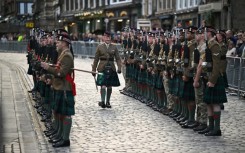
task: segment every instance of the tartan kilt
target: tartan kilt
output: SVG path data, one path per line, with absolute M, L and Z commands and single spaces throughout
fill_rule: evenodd
M 174 83 L 174 79 L 173 78 L 169 78 L 168 82 L 169 90 L 169 94 L 173 94 Z
M 138 78 L 137 79 L 138 83 L 142 83 L 143 84 L 147 83 L 147 74 L 146 70 L 139 70 L 138 73 Z
M 134 78 L 134 74 L 135 72 L 133 64 L 130 64 L 129 75 L 129 79 L 133 79 Z
M 135 68 L 134 75 L 134 80 L 137 81 L 138 80 L 138 76 L 139 70 L 138 68 Z
M 173 81 L 173 85 L 172 94 L 176 96 L 178 96 L 179 86 L 179 78 L 176 76 L 174 76 Z
M 223 73 L 224 87 L 227 88 L 229 87 L 228 82 L 227 76 L 226 72 Z
M 50 88 L 50 94 L 49 92 L 50 97 L 49 102 L 50 100 L 50 105 L 51 109 L 53 109 L 54 111 L 55 105 L 55 100 L 54 102 L 55 92 L 53 88 Z
M 106 87 L 111 86 L 116 87 L 120 86 L 120 82 L 117 74 L 115 71 L 112 71 L 110 75 L 107 77 L 103 71 L 102 74 L 98 74 L 97 77 L 96 85 L 97 84 L 99 86 L 108 86 Z
M 128 80 L 130 73 L 130 65 L 128 64 L 126 64 L 126 77 Z
M 146 81 L 148 82 L 146 82 L 148 86 L 152 86 L 153 78 L 152 74 L 148 72 L 147 73 L 147 80 Z
M 156 89 L 160 90 L 164 89 L 163 83 L 163 79 L 161 75 L 159 73 L 156 78 L 155 87 Z
M 177 76 L 179 84 L 178 87 L 178 92 L 177 96 L 180 97 L 182 97 L 184 93 L 184 81 L 182 80 L 182 76 Z
M 186 82 L 184 82 L 184 87 L 182 97 L 181 97 L 182 99 L 188 101 L 186 102 L 191 101 L 195 101 L 195 93 L 193 85 L 193 78 L 190 77 L 188 81 Z
M 39 86 L 40 84 L 39 88 L 40 86 L 40 93 L 41 97 L 45 97 L 45 91 L 46 83 L 42 81 L 39 81 Z
M 50 103 L 50 99 L 51 95 L 50 92 L 51 88 L 50 85 L 46 85 L 45 88 L 45 94 L 44 101 L 47 105 L 48 104 Z
M 214 87 L 210 88 L 211 87 L 206 87 L 204 93 L 204 102 L 207 104 L 215 104 L 226 103 L 227 101 L 226 93 L 225 90 L 225 86 L 224 79 L 221 75 L 217 80 L 217 82 Z
M 59 114 L 64 115 L 71 116 L 69 115 L 74 115 L 75 113 L 75 102 L 74 97 L 72 93 L 72 91 L 66 91 L 67 99 L 66 97 L 66 101 L 64 95 L 64 91 L 62 91 L 58 90 L 60 91 L 55 91 L 55 95 L 54 100 L 55 104 L 54 107 L 54 111 Z

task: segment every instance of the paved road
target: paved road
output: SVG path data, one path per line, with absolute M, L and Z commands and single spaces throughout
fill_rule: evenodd
M 222 111 L 221 128 L 224 136 L 219 137 L 207 137 L 198 134 L 189 129 L 183 129 L 170 118 L 152 110 L 152 109 L 141 103 L 133 99 L 120 94 L 118 90 L 124 87 L 114 88 L 113 89 L 111 100 L 112 109 L 102 109 L 96 105 L 100 98 L 100 94 L 96 90 L 93 78 L 91 74 L 76 72 L 77 95 L 76 98 L 76 114 L 73 118 L 73 125 L 71 135 L 71 146 L 68 148 L 53 149 L 51 145 L 44 143 L 42 133 L 38 132 L 38 138 L 41 142 L 41 152 L 79 152 L 84 153 L 99 152 L 106 153 L 111 152 L 150 153 L 148 152 L 159 153 L 200 152 L 208 152 L 212 153 L 227 152 L 239 153 L 245 152 L 245 100 L 238 100 L 237 97 L 232 96 L 228 96 L 229 102 L 225 106 L 225 111 Z M 25 55 L 21 54 L 5 54 L 0 54 L 0 59 L 10 61 L 10 57 L 16 59 L 11 61 L 27 70 L 27 67 Z M 82 69 L 91 70 L 92 59 L 75 59 L 75 67 Z M 121 84 L 124 85 L 122 75 L 120 75 Z M 31 81 L 26 82 L 31 86 Z

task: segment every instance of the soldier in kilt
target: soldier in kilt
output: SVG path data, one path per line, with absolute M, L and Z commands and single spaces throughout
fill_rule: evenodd
M 148 39 L 147 56 L 146 62 L 147 66 L 147 85 L 148 93 L 147 91 L 148 95 L 147 93 L 149 100 L 148 98 L 147 106 L 153 107 L 151 106 L 155 105 L 154 96 L 154 74 L 152 72 L 153 68 L 153 64 L 152 61 L 153 63 L 152 55 L 149 53 L 153 53 L 154 47 L 154 43 L 155 33 L 149 32 L 148 35 Z
M 208 115 L 209 124 L 207 130 L 206 128 L 207 133 L 205 133 L 205 136 L 221 136 L 220 123 L 221 111 L 220 104 L 227 102 L 227 99 L 225 91 L 225 85 L 222 72 L 221 59 L 221 49 L 218 43 L 215 39 L 216 30 L 212 27 L 205 27 L 205 33 L 207 38 L 207 42 L 208 46 L 207 47 L 210 52 L 205 52 L 205 57 L 201 59 L 204 66 L 203 70 L 207 72 L 208 76 L 206 86 L 204 93 L 204 101 L 207 105 Z M 212 61 L 212 63 L 205 65 L 204 61 Z M 209 67 L 210 64 L 213 67 Z M 212 59 L 207 59 L 210 58 Z
M 119 79 L 117 73 L 120 74 L 121 72 L 121 60 L 119 56 L 119 53 L 116 46 L 117 45 L 111 44 L 111 36 L 110 32 L 105 32 L 104 35 L 103 40 L 104 38 L 104 43 L 99 45 L 97 48 L 95 55 L 94 61 L 92 67 L 92 71 L 96 72 L 96 68 L 97 70 L 100 74 L 99 75 L 98 73 L 96 85 L 101 86 L 101 102 L 99 102 L 99 106 L 103 108 L 111 108 L 110 101 L 110 99 L 112 91 L 112 87 L 116 87 L 121 85 L 120 84 Z M 118 69 L 116 72 L 116 68 L 114 64 L 114 58 L 116 59 Z M 97 74 L 93 73 L 93 77 Z
M 58 59 L 55 67 L 51 66 L 47 62 L 42 62 L 41 65 L 48 73 L 53 75 L 52 81 L 52 85 L 54 92 L 54 103 L 55 101 L 54 109 L 56 116 L 59 120 L 59 129 L 57 133 L 50 137 L 49 142 L 53 142 L 53 147 L 63 147 L 70 146 L 70 134 L 72 123 L 72 118 L 71 116 L 75 114 L 75 106 L 74 108 L 75 103 L 74 96 L 76 95 L 74 79 L 74 73 L 72 69 L 74 66 L 74 58 L 70 50 L 70 46 L 71 42 L 69 35 L 66 30 L 60 29 L 57 32 L 56 46 L 58 54 Z
M 148 53 L 148 49 L 149 51 L 150 49 L 148 45 L 146 33 L 145 33 L 143 37 L 142 38 L 141 52 L 140 55 L 141 53 L 139 64 L 138 78 L 138 82 L 140 87 L 140 89 L 144 98 L 142 99 L 145 99 L 141 102 L 146 103 L 147 103 L 149 97 L 148 93 L 147 78 L 147 71 L 146 58 Z
M 195 111 L 196 107 L 195 98 L 195 93 L 193 85 L 194 68 L 193 63 L 193 56 L 195 48 L 195 31 L 198 29 L 195 27 L 191 26 L 186 29 L 187 31 L 187 35 L 186 33 L 187 38 L 184 39 L 188 40 L 187 44 L 184 45 L 184 57 L 183 55 L 184 61 L 184 70 L 182 80 L 183 78 L 184 84 L 183 94 L 181 98 L 187 103 L 188 109 L 188 116 L 189 114 L 188 120 L 184 123 L 182 125 L 183 128 L 193 128 L 197 126 L 197 124 L 195 121 Z

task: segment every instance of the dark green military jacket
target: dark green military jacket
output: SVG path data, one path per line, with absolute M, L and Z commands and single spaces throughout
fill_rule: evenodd
M 109 63 L 112 67 L 113 71 L 116 71 L 116 68 L 114 63 L 114 59 L 116 59 L 117 66 L 119 71 L 121 71 L 121 61 L 117 47 L 113 44 L 109 44 L 108 47 L 108 49 L 105 43 L 103 43 L 98 46 L 96 51 L 94 61 L 92 67 L 92 71 L 96 71 L 96 67 L 98 72 L 103 72 L 106 64 Z

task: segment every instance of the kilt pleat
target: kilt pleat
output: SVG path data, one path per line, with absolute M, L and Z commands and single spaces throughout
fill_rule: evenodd
M 163 83 L 163 79 L 161 75 L 159 73 L 156 78 L 155 88 L 160 90 L 164 89 Z
M 178 94 L 177 95 L 178 97 L 182 97 L 184 93 L 184 81 L 183 81 L 181 76 L 178 76 L 179 83 L 178 88 Z
M 173 78 L 169 78 L 168 82 L 169 90 L 169 94 L 173 94 L 174 83 L 174 79 Z
M 42 81 L 39 81 L 39 86 L 40 84 L 39 88 L 40 86 L 40 93 L 41 97 L 45 97 L 45 89 L 46 83 Z
M 55 95 L 55 92 L 53 88 L 50 88 L 50 94 L 49 92 L 50 96 L 50 101 L 49 99 L 51 108 L 52 109 L 56 108 L 55 107 L 55 103 L 56 105 L 55 101 L 55 97 L 54 99 Z
M 110 75 L 108 77 L 104 74 L 106 73 L 98 74 L 96 84 L 99 86 L 111 86 L 116 87 L 120 86 L 120 82 L 117 74 L 115 71 L 112 71 Z
M 130 73 L 130 65 L 128 64 L 126 64 L 126 77 L 128 80 Z
M 217 81 L 217 82 L 214 87 L 210 88 L 211 87 L 206 87 L 204 93 L 204 102 L 208 104 L 215 104 L 226 103 L 227 101 L 227 99 L 225 89 L 225 85 L 224 78 L 221 76 L 220 76 Z
M 138 79 L 137 77 L 138 83 L 142 83 L 143 84 L 147 83 L 147 72 L 144 70 L 139 70 L 138 75 Z
M 184 100 L 188 101 L 186 102 L 191 101 L 195 101 L 195 93 L 193 85 L 193 78 L 188 78 L 190 79 L 186 82 L 184 82 L 184 85 L 183 94 L 181 98 Z
M 173 85 L 172 94 L 176 96 L 178 96 L 179 85 L 179 81 L 178 77 L 174 76 L 173 81 Z
M 50 102 L 50 96 L 51 98 L 50 92 L 51 88 L 50 90 L 50 85 L 46 85 L 45 88 L 45 96 L 44 100 L 46 104 L 49 104 Z
M 68 115 L 66 116 L 74 115 L 75 113 L 75 102 L 74 97 L 72 93 L 72 91 L 66 91 L 66 97 L 65 99 L 64 91 L 55 91 L 55 95 L 54 99 L 55 103 L 54 110 L 56 113 L 63 115 Z
M 153 77 L 151 73 L 147 72 L 147 78 L 146 83 L 150 86 L 152 86 Z

